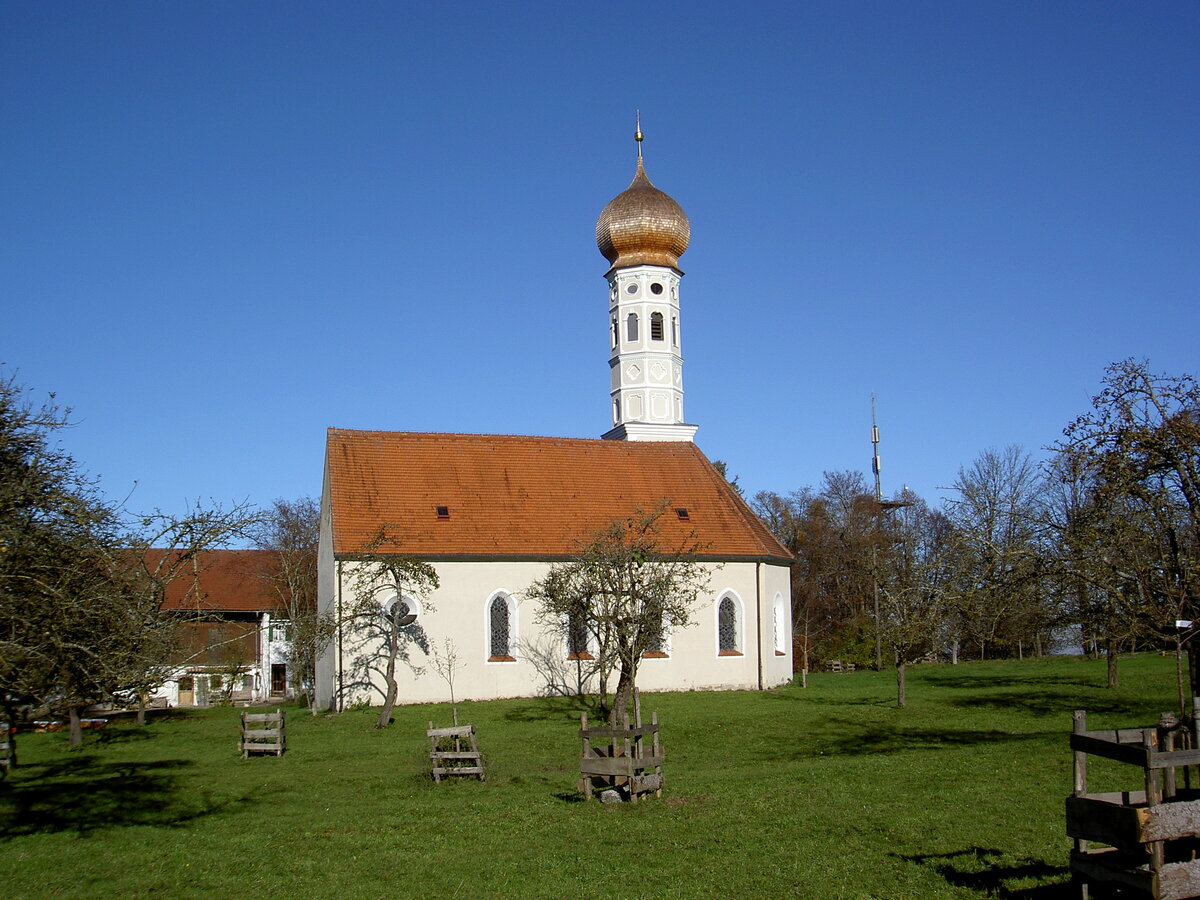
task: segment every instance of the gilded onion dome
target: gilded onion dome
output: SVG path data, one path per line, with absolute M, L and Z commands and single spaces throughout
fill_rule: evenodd
M 651 183 L 646 175 L 640 152 L 635 177 L 628 188 L 610 201 L 600 214 L 596 227 L 596 240 L 599 249 L 614 269 L 640 265 L 657 265 L 678 268 L 678 259 L 687 249 L 690 238 L 690 225 L 687 217 L 678 203 Z

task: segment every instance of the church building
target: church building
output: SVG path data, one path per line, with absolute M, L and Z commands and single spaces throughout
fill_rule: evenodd
M 527 589 L 556 563 L 574 559 L 595 534 L 638 511 L 664 510 L 657 523 L 663 547 L 699 546 L 697 558 L 711 572 L 708 594 L 697 599 L 690 625 L 667 631 L 641 664 L 637 683 L 644 690 L 767 688 L 787 681 L 792 674 L 790 555 L 692 441 L 697 427 L 685 421 L 679 258 L 690 243 L 690 224 L 679 204 L 651 183 L 645 172 L 639 128 L 636 170 L 632 183 L 603 209 L 596 226 L 596 243 L 607 261 L 611 427 L 598 439 L 365 431 L 330 429 L 327 435 L 319 549 L 319 605 L 339 623 L 334 637 L 317 663 L 317 705 L 338 711 L 356 702 L 383 702 L 379 630 L 363 619 L 360 579 L 365 554 L 422 559 L 436 570 L 440 585 L 424 599 L 406 592 L 404 584 L 371 584 L 368 593 L 381 612 L 403 602 L 412 631 L 397 672 L 399 703 L 449 701 L 450 683 L 436 672 L 448 655 L 454 658 L 453 690 L 457 700 L 531 696 L 562 690 L 592 654 L 584 638 L 544 620 Z

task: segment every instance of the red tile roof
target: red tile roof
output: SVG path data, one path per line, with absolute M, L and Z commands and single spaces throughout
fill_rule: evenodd
M 515 436 L 328 430 L 326 455 L 334 554 L 351 555 L 362 551 L 384 524 L 398 539 L 379 550 L 429 558 L 484 558 L 535 559 L 572 557 L 596 532 L 638 508 L 650 510 L 663 500 L 671 507 L 658 523 L 666 545 L 683 546 L 693 534 L 705 558 L 791 561 L 791 556 L 692 442 L 635 442 Z M 673 511 L 679 507 L 689 511 L 685 522 Z M 448 507 L 449 517 L 438 518 L 438 507 Z
M 195 561 L 198 578 L 193 578 L 192 563 L 185 563 L 176 578 L 170 583 L 162 608 L 166 610 L 184 610 L 250 612 L 273 611 L 281 603 L 268 576 L 275 561 L 275 555 L 272 551 L 252 550 L 209 550 L 198 554 Z M 147 555 L 148 564 L 154 566 L 164 554 L 177 552 L 153 548 Z

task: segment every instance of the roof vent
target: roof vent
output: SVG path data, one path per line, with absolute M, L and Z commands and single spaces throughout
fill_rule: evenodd
M 686 508 L 677 508 L 676 511 L 679 521 L 689 521 L 690 519 L 689 510 Z
M 436 507 L 436 514 L 438 519 L 449 519 L 450 517 L 449 506 L 440 505 Z

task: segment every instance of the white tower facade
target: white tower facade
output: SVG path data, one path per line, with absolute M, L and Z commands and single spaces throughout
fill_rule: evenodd
M 631 185 L 604 208 L 597 223 L 596 236 L 599 249 L 612 265 L 606 275 L 609 286 L 610 385 L 612 428 L 602 436 L 608 440 L 691 441 L 698 427 L 685 422 L 683 398 L 683 365 L 679 292 L 682 273 L 677 262 L 690 241 L 690 223 L 676 201 L 652 185 L 645 173 L 640 146 L 640 127 L 635 136 L 639 149 L 636 174 Z

